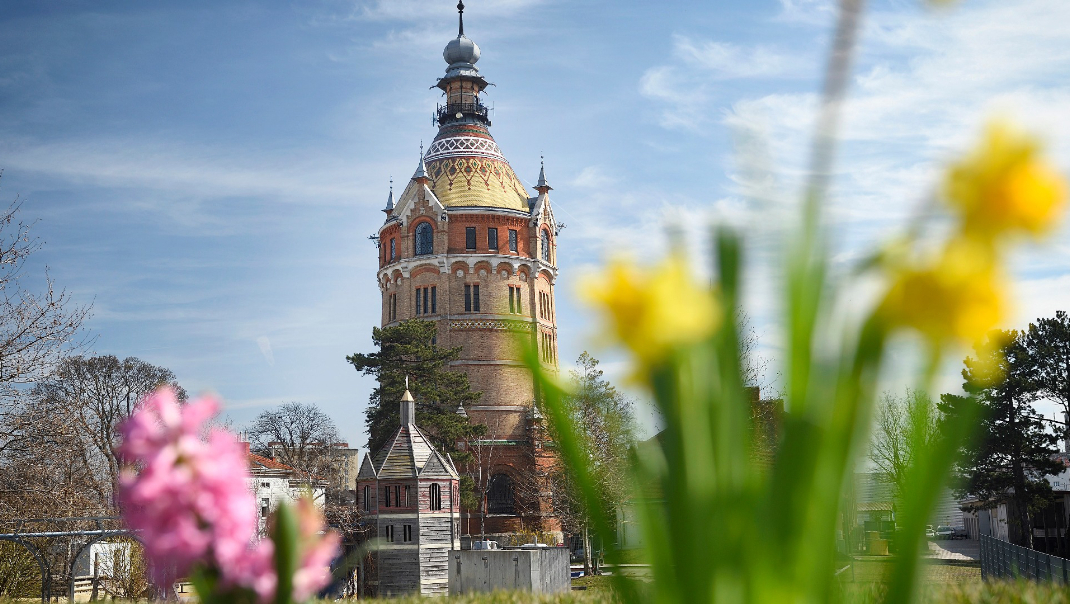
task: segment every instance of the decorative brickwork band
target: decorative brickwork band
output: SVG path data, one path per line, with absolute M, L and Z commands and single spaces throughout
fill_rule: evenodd
M 523 333 L 527 333 L 531 331 L 531 326 L 530 322 L 507 320 L 483 319 L 474 319 L 470 320 L 451 320 L 449 326 L 451 330 L 499 330 Z

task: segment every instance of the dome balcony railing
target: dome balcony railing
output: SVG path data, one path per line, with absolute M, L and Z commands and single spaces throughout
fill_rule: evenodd
M 461 118 L 472 116 L 486 120 L 489 116 L 489 108 L 477 101 L 471 102 L 449 103 L 445 105 L 437 105 L 436 114 L 438 122 L 448 121 L 453 119 L 457 119 L 457 114 L 461 114 Z

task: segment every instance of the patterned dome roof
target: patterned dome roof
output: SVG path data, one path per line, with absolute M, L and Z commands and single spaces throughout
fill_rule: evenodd
M 484 125 L 471 123 L 444 126 L 425 154 L 427 174 L 432 181 L 432 190 L 441 203 L 448 207 L 481 206 L 528 211 L 529 195 Z

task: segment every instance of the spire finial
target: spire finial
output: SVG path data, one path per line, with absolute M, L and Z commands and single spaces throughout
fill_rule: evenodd
M 545 167 L 543 155 L 540 155 L 540 172 L 535 189 L 542 194 L 546 193 L 550 190 L 552 190 L 547 181 L 545 175 Z
M 463 13 L 464 7 L 463 0 L 460 0 L 457 5 L 457 7 L 459 14 L 459 37 L 464 35 L 463 28 Z

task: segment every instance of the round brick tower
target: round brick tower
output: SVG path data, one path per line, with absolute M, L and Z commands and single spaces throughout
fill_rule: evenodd
M 444 98 L 435 115 L 440 130 L 425 153 L 422 148 L 418 168 L 396 200 L 391 189 L 379 235 L 380 266 L 377 276 L 382 295 L 382 326 L 417 317 L 437 324 L 437 345 L 463 349 L 453 368 L 467 374 L 473 389 L 482 393 L 478 404 L 457 411 L 488 427 L 486 439 L 468 445 L 478 461 L 469 471 L 477 480 L 477 493 L 485 491 L 483 510 L 466 510 L 462 518 L 466 535 L 513 533 L 519 531 L 559 532 L 546 490 L 545 475 L 554 462 L 552 452 L 542 449 L 542 419 L 534 404 L 536 397 L 532 376 L 521 361 L 518 343 L 526 339 L 537 346 L 543 363 L 553 371 L 557 365 L 557 333 L 555 321 L 556 229 L 544 167 L 540 171 L 534 195 L 522 185 L 490 133 L 489 110 L 479 97 L 488 84 L 475 65 L 481 55 L 478 46 L 463 34 L 463 4 L 457 4 L 461 12 L 458 36 L 447 44 L 443 54 L 448 67 L 436 84 Z

